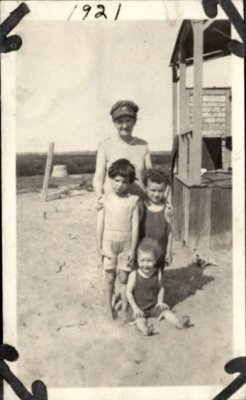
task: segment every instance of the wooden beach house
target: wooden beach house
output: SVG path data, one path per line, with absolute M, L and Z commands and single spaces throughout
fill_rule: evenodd
M 230 71 L 230 53 L 228 47 L 231 34 L 230 22 L 226 20 L 185 20 L 180 28 L 170 62 L 172 70 L 173 100 L 173 135 L 174 143 L 172 164 L 176 165 L 173 180 L 173 203 L 175 211 L 174 224 L 174 234 L 176 239 L 191 248 L 217 248 L 230 247 L 232 243 L 232 179 L 231 156 L 232 147 L 231 128 L 231 84 L 229 78 L 226 85 L 222 85 L 215 76 Z M 220 58 L 224 63 L 215 64 Z M 209 75 L 209 85 L 206 81 L 205 77 Z M 188 75 L 192 80 L 192 84 L 187 80 Z M 220 71 L 216 70 L 219 64 Z

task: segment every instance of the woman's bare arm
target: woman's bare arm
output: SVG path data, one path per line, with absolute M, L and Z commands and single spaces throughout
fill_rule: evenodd
M 136 249 L 138 241 L 139 231 L 139 204 L 137 203 L 133 211 L 132 222 L 132 229 L 131 248 L 131 253 L 130 255 L 132 260 L 132 262 L 135 257 Z
M 166 252 L 166 260 L 170 266 L 172 263 L 172 259 L 173 255 L 172 257 L 173 251 L 173 235 L 172 231 L 171 231 L 168 236 L 168 240 Z
M 147 149 L 145 160 L 145 168 L 147 169 L 152 168 L 152 164 L 150 154 L 149 149 Z
M 106 165 L 105 154 L 104 156 L 103 151 L 100 147 L 97 154 L 96 163 L 96 167 L 95 174 L 93 180 L 93 186 L 96 193 L 98 197 L 102 196 L 104 191 L 103 188 L 105 180 L 106 174 Z
M 165 209 L 165 216 L 169 226 L 168 227 L 168 239 L 166 251 L 166 262 L 170 265 L 172 264 L 173 252 L 173 228 L 172 230 L 173 223 L 173 209 L 171 205 L 170 204 L 166 204 Z
M 98 210 L 97 227 L 97 240 L 98 250 L 101 254 L 102 256 L 102 242 L 103 238 L 104 224 L 104 208 L 100 208 L 102 209 Z

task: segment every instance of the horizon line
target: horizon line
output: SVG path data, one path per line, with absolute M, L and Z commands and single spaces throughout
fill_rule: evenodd
M 97 150 L 85 150 L 83 151 L 70 151 L 56 152 L 52 153 L 55 155 L 72 154 L 93 154 L 97 153 Z M 20 155 L 35 154 L 40 154 L 45 155 L 49 152 L 43 151 L 27 151 L 25 152 L 16 152 L 16 155 Z M 150 151 L 150 154 L 171 153 L 171 150 L 165 150 L 157 151 L 153 150 L 155 151 Z

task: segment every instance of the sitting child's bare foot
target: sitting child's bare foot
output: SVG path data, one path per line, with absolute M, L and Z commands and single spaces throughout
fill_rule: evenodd
M 188 328 L 191 324 L 190 323 L 190 317 L 186 315 L 186 317 L 185 315 L 182 319 L 183 326 L 184 328 Z
M 154 332 L 154 328 L 153 324 L 149 325 L 147 328 L 147 333 L 148 331 L 147 336 L 151 336 Z
M 146 320 L 144 326 L 138 326 L 138 327 L 141 332 L 145 337 L 150 336 L 154 333 L 154 328 L 153 324 L 148 325 Z
M 178 325 L 175 326 L 179 329 L 189 328 L 191 326 L 190 321 L 190 317 L 186 315 L 185 317 L 184 315 Z

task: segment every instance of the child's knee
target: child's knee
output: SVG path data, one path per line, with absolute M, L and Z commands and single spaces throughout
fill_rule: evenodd
M 123 284 L 127 284 L 128 278 L 128 273 L 124 271 L 120 270 L 118 274 L 118 278 L 120 283 Z
M 115 271 L 105 271 L 105 281 L 109 284 L 113 284 L 115 280 Z

